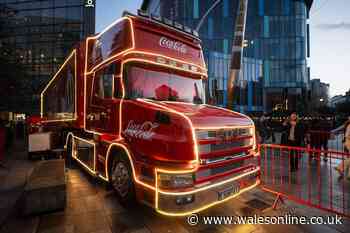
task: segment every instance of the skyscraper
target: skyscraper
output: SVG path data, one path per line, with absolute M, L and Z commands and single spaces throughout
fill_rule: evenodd
M 248 6 L 248 12 L 245 38 L 246 42 L 243 61 L 243 75 L 235 82 L 234 95 L 234 109 L 244 112 L 269 111 L 276 109 L 290 109 L 301 111 L 306 110 L 306 103 L 309 86 L 309 69 L 307 65 L 307 58 L 309 54 L 309 31 L 307 22 L 309 10 L 313 0 L 250 0 Z M 227 84 L 231 54 L 232 41 L 238 5 L 238 1 L 232 0 L 222 0 L 209 14 L 199 31 L 203 44 L 204 53 L 208 68 L 209 82 L 209 94 L 215 100 L 216 104 L 225 106 L 227 102 Z M 205 13 L 213 4 L 216 0 L 144 0 L 141 8 L 150 12 L 179 22 L 194 29 Z
M 6 79 L 0 79 L 1 86 L 8 84 L 7 90 L 9 94 L 0 100 L 0 110 L 6 110 L 18 112 L 37 113 L 39 110 L 38 96 L 43 88 L 63 62 L 65 58 L 69 53 L 73 45 L 80 41 L 87 36 L 95 33 L 95 10 L 94 1 L 72 0 L 34 0 L 30 1 L 16 0 L 0 0 L 0 48 L 2 64 L 4 66 L 11 67 L 6 71 L 0 71 L 3 77 L 9 77 Z M 21 81 L 15 82 L 10 79 L 17 79 Z

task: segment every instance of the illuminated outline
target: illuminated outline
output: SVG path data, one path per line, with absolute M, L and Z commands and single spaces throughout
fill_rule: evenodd
M 131 19 L 127 17 L 122 17 L 110 25 L 97 35 L 92 37 L 88 37 L 86 40 L 85 45 L 85 53 L 84 84 L 84 117 L 83 121 L 84 129 L 87 132 L 99 135 L 103 135 L 99 132 L 86 129 L 86 107 L 87 102 L 86 87 L 87 79 L 88 75 L 89 75 L 95 72 L 95 70 L 104 64 L 106 64 L 119 56 L 124 53 L 135 48 L 135 44 L 133 23 Z M 129 48 L 118 53 L 112 56 L 98 64 L 94 66 L 92 70 L 88 72 L 87 68 L 88 52 L 89 44 L 89 40 L 96 39 L 98 38 L 107 31 L 115 25 L 122 21 L 127 20 L 130 24 L 131 32 L 131 36 L 132 44 L 131 48 Z
M 44 120 L 41 122 L 57 122 L 72 121 L 77 120 L 78 116 L 77 118 L 77 60 L 76 49 L 74 49 L 66 59 L 59 69 L 55 74 L 53 77 L 45 87 L 41 93 L 40 95 L 41 101 L 41 108 L 40 115 L 42 119 L 44 115 L 44 95 L 47 90 L 50 86 L 53 81 L 57 78 L 59 73 L 65 68 L 65 65 L 69 62 L 73 55 L 74 55 L 74 84 L 75 88 L 74 93 L 75 102 L 74 111 L 74 118 L 70 119 L 66 119 L 48 120 Z
M 154 191 L 155 191 L 155 204 L 154 208 L 158 213 L 169 216 L 183 216 L 188 215 L 192 213 L 201 211 L 208 208 L 220 203 L 227 201 L 255 187 L 261 182 L 258 178 L 254 184 L 249 186 L 241 190 L 237 193 L 223 200 L 210 203 L 210 204 L 203 206 L 195 210 L 179 213 L 172 213 L 160 210 L 159 207 L 159 193 L 167 195 L 180 196 L 188 194 L 192 194 L 214 188 L 221 185 L 238 180 L 245 177 L 260 171 L 260 167 L 256 167 L 255 169 L 245 173 L 220 182 L 185 192 L 175 192 L 163 191 L 158 188 L 158 173 L 166 173 L 175 174 L 179 173 L 183 174 L 192 172 L 192 170 L 187 170 L 182 172 L 178 170 L 176 171 L 172 171 L 168 170 L 160 169 L 156 167 L 154 168 L 155 174 L 155 187 L 144 182 L 139 180 L 136 174 L 134 165 L 132 157 L 128 149 L 124 144 L 120 143 L 111 143 L 108 148 L 106 158 L 106 174 L 108 174 L 108 165 L 109 159 L 110 151 L 112 147 L 121 147 L 128 157 L 131 165 L 133 178 L 136 183 Z M 109 181 L 109 174 L 105 180 Z
M 92 174 L 95 175 L 97 174 L 96 169 L 96 143 L 83 138 L 78 137 L 72 134 L 71 133 L 72 137 L 72 158 L 73 158 L 77 161 L 86 169 Z M 74 139 L 80 140 L 87 143 L 91 145 L 93 145 L 94 155 L 93 153 L 94 158 L 93 165 L 93 169 L 92 169 L 77 157 L 76 155 L 78 152 L 79 151 L 75 150 L 75 141 Z M 69 141 L 67 140 L 66 140 L 67 142 Z M 69 134 L 67 137 L 68 138 Z
M 157 212 L 163 215 L 168 216 L 185 216 L 190 215 L 194 213 L 197 213 L 214 206 L 227 201 L 236 197 L 242 194 L 243 193 L 248 191 L 256 187 L 261 183 L 260 180 L 257 179 L 255 183 L 255 184 L 249 186 L 242 189 L 238 192 L 222 200 L 213 202 L 204 206 L 198 208 L 194 210 L 183 212 L 176 213 L 172 213 L 160 210 L 157 206 L 156 210 Z
M 193 73 L 202 75 L 203 76 L 207 76 L 207 71 L 206 67 L 203 67 L 199 65 L 175 58 L 167 56 L 163 54 L 161 54 L 150 52 L 139 50 L 132 50 L 125 53 L 124 56 L 132 54 L 145 54 L 151 56 L 157 57 L 161 57 L 169 60 L 170 61 L 174 61 L 179 62 L 183 64 L 186 64 L 197 67 L 198 68 L 203 71 L 205 72 L 199 72 L 193 71 L 190 69 L 186 69 L 180 68 L 182 67 L 168 65 L 168 66 L 173 68 L 177 68 L 181 70 Z M 158 64 L 162 64 L 164 63 L 155 62 Z
M 87 97 L 86 93 L 87 77 L 96 71 L 100 66 L 107 65 L 116 58 L 124 54 L 141 53 L 168 58 L 170 60 L 177 60 L 186 64 L 190 64 L 204 70 L 208 69 L 193 64 L 159 54 L 139 51 L 131 51 L 135 45 L 133 24 L 131 18 L 123 17 L 112 24 L 95 37 L 88 37 L 86 40 L 84 83 L 84 130 L 91 133 L 101 135 L 99 132 L 91 131 L 86 129 L 86 105 Z M 154 169 L 155 175 L 155 187 L 144 182 L 140 181 L 136 175 L 132 157 L 128 149 L 124 144 L 116 142 L 112 142 L 108 147 L 106 154 L 105 165 L 105 177 L 96 172 L 96 145 L 95 143 L 73 135 L 73 133 L 69 133 L 67 136 L 66 145 L 70 135 L 74 138 L 81 140 L 94 145 L 94 171 L 75 156 L 71 156 L 82 164 L 91 173 L 106 181 L 109 181 L 108 166 L 111 147 L 121 147 L 126 153 L 130 162 L 135 182 L 145 187 L 155 191 L 155 202 L 156 211 L 162 214 L 172 216 L 181 216 L 204 210 L 205 209 L 235 197 L 246 191 L 250 190 L 259 184 L 260 180 L 258 179 L 255 184 L 250 186 L 231 196 L 223 200 L 211 203 L 194 211 L 181 213 L 168 213 L 158 209 L 158 192 L 168 195 L 183 195 L 187 192 L 166 192 L 158 189 L 158 178 L 157 173 L 160 172 L 174 174 L 181 174 L 194 172 L 198 170 L 199 166 L 199 158 L 198 145 L 195 130 L 197 129 L 224 128 L 222 127 L 204 127 L 194 128 L 192 122 L 186 115 L 168 107 L 155 103 L 151 100 L 143 99 L 136 99 L 137 101 L 156 106 L 172 113 L 177 114 L 187 120 L 190 126 L 192 133 L 194 152 L 194 159 L 189 162 L 196 166 L 192 169 L 171 171 L 157 168 L 156 166 Z M 110 28 L 119 22 L 126 19 L 131 23 L 131 30 L 133 47 L 125 50 L 117 54 L 112 56 L 93 67 L 91 71 L 87 72 L 88 41 L 99 37 Z M 125 90 L 123 76 L 123 71 L 125 63 L 132 61 L 138 61 L 157 65 L 201 75 L 207 78 L 207 74 L 185 69 L 144 59 L 136 58 L 130 58 L 121 62 L 121 74 L 116 76 L 120 78 L 123 96 L 120 100 L 119 119 L 119 140 L 123 138 L 121 137 L 122 125 L 122 104 L 125 97 Z M 259 171 L 261 167 L 258 167 L 254 170 L 249 172 L 215 184 L 207 186 L 189 192 L 194 193 L 212 188 L 225 183 L 239 179 L 243 177 Z M 205 66 L 203 51 L 201 51 L 202 55 L 202 62 Z M 255 133 L 255 128 L 254 124 L 251 126 L 246 126 L 254 129 Z M 113 88 L 113 94 L 112 98 L 115 98 Z M 234 112 L 227 109 L 223 109 L 227 111 Z M 254 136 L 254 146 L 255 144 L 255 134 Z

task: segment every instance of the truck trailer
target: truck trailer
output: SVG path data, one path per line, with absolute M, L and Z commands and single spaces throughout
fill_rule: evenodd
M 120 202 L 125 205 L 138 201 L 152 207 L 159 213 L 172 216 L 188 215 L 202 210 L 235 197 L 259 185 L 259 156 L 257 149 L 254 123 L 250 118 L 242 114 L 223 108 L 206 104 L 206 89 L 207 71 L 198 33 L 187 27 L 167 19 L 149 15 L 139 10 L 138 16 L 128 13 L 98 34 L 87 38 L 74 47 L 65 61 L 41 93 L 41 117 L 31 125 L 29 140 L 29 152 L 46 151 L 64 147 L 68 159 L 73 159 L 93 176 L 108 182 L 115 191 Z

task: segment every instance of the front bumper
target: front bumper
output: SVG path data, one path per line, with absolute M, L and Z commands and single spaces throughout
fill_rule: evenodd
M 156 211 L 162 214 L 172 216 L 184 216 L 199 212 L 205 209 L 233 198 L 257 186 L 260 182 L 259 178 L 260 168 L 256 166 L 255 168 L 245 172 L 228 176 L 206 185 L 200 187 L 196 186 L 190 190 L 175 192 L 177 191 L 167 191 L 161 190 L 156 186 Z M 179 199 L 185 199 L 190 197 L 191 203 L 178 204 Z

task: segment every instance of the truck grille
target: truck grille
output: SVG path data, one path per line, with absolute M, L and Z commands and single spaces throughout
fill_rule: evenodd
M 232 156 L 237 154 L 237 156 L 241 155 L 242 149 L 253 146 L 254 140 L 253 135 L 254 131 L 252 127 L 248 127 L 246 128 L 225 129 L 209 130 L 197 130 L 196 134 L 198 145 L 198 150 L 201 157 L 219 157 Z
M 198 182 L 202 182 L 200 181 L 205 180 L 213 176 L 219 175 L 228 172 L 238 169 L 242 168 L 243 170 L 241 171 L 245 171 L 245 170 L 253 167 L 254 169 L 258 164 L 258 160 L 254 157 L 250 157 L 248 158 L 243 161 L 227 163 L 219 166 L 211 167 L 206 168 L 204 167 L 196 172 L 196 181 Z
M 196 174 L 196 178 L 197 182 L 203 182 L 213 177 L 218 177 L 222 174 L 230 174 L 231 171 L 245 169 L 244 167 L 248 168 L 254 164 L 254 158 L 249 155 L 249 150 L 253 149 L 255 137 L 254 126 L 249 127 L 229 129 L 212 129 L 208 130 L 200 129 L 196 129 L 196 134 L 198 146 L 198 149 L 201 167 Z M 236 174 L 244 172 L 243 170 Z

